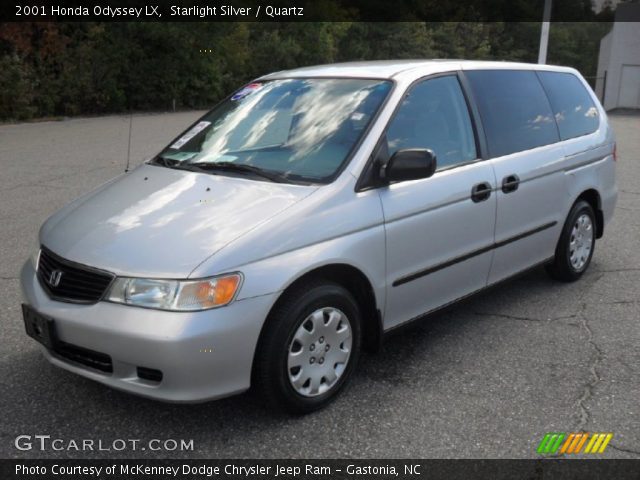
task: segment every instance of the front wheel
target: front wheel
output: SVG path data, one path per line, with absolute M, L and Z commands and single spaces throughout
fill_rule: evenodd
M 323 407 L 333 400 L 350 378 L 359 357 L 361 340 L 361 318 L 359 306 L 348 290 L 337 284 L 326 281 L 313 281 L 301 285 L 289 292 L 269 316 L 259 343 L 254 371 L 255 387 L 273 406 L 295 413 L 307 413 Z
M 589 266 L 594 251 L 596 231 L 595 214 L 590 204 L 581 200 L 573 206 L 567 218 L 560 238 L 557 245 L 553 262 L 547 266 L 547 272 L 555 279 L 566 282 L 571 282 L 580 278 Z

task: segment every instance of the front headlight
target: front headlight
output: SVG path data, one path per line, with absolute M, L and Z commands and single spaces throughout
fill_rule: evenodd
M 143 307 L 177 311 L 194 311 L 215 308 L 229 304 L 234 298 L 239 288 L 242 278 L 238 272 L 226 275 L 204 279 L 194 280 L 167 280 L 118 277 L 113 283 L 106 298 L 108 301 Z

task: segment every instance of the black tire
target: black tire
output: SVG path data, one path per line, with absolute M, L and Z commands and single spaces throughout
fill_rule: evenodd
M 264 326 L 257 349 L 253 372 L 253 385 L 256 393 L 261 396 L 274 408 L 297 414 L 309 413 L 324 407 L 331 402 L 348 382 L 356 366 L 361 351 L 361 315 L 359 306 L 350 292 L 340 285 L 326 280 L 312 280 L 294 287 L 274 308 Z M 331 307 L 339 310 L 345 314 L 351 327 L 351 350 L 342 372 L 328 390 L 315 396 L 304 396 L 295 389 L 289 379 L 288 356 L 296 332 L 311 313 L 326 307 Z
M 546 265 L 546 270 L 551 277 L 557 280 L 565 282 L 572 282 L 578 280 L 588 268 L 595 249 L 596 231 L 596 220 L 594 211 L 590 204 L 585 201 L 581 200 L 574 204 L 563 227 L 562 232 L 555 251 L 555 255 L 553 260 L 550 264 Z M 571 261 L 570 250 L 570 243 L 572 240 L 572 231 L 576 223 L 581 216 L 586 214 L 591 221 L 591 248 L 585 263 L 578 268 L 575 268 Z

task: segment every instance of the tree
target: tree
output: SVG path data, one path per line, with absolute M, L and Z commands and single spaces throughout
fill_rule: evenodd
M 446 58 L 485 59 L 536 62 L 541 22 L 505 23 L 460 22 L 428 23 L 420 21 L 394 22 L 359 22 L 366 2 L 354 3 L 355 7 L 344 10 L 339 0 L 320 0 L 312 4 L 315 12 L 341 16 L 343 22 L 326 22 L 110 23 L 81 22 L 0 24 L 0 119 L 21 119 L 57 115 L 98 114 L 131 110 L 170 110 L 175 102 L 177 108 L 207 108 L 249 80 L 270 72 L 316 64 L 358 60 Z M 576 22 L 550 25 L 549 62 L 577 67 L 587 76 L 595 75 L 599 41 L 611 25 L 603 22 Z M 479 0 L 467 11 L 456 12 L 456 5 L 442 6 L 434 0 L 428 0 L 402 13 L 410 20 L 445 11 L 460 18 L 469 18 L 491 9 L 509 9 L 534 15 L 537 3 L 523 0 Z M 587 5 L 590 0 L 566 0 L 569 7 L 554 1 L 554 12 L 573 8 L 579 18 L 594 19 Z M 374 8 L 384 8 L 379 1 Z

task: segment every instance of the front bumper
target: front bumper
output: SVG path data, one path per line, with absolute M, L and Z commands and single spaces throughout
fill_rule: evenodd
M 54 319 L 57 337 L 63 342 L 109 355 L 112 362 L 113 373 L 101 372 L 64 358 L 43 348 L 45 356 L 52 364 L 115 388 L 143 396 L 170 402 L 202 402 L 238 393 L 249 388 L 253 358 L 262 325 L 275 299 L 276 294 L 244 299 L 218 309 L 198 312 L 169 312 L 101 302 L 91 305 L 82 305 L 55 301 L 49 298 L 38 282 L 32 265 L 29 261 L 22 267 L 21 278 L 23 301 L 37 311 Z M 158 383 L 138 377 L 138 367 L 161 370 L 163 379 Z

